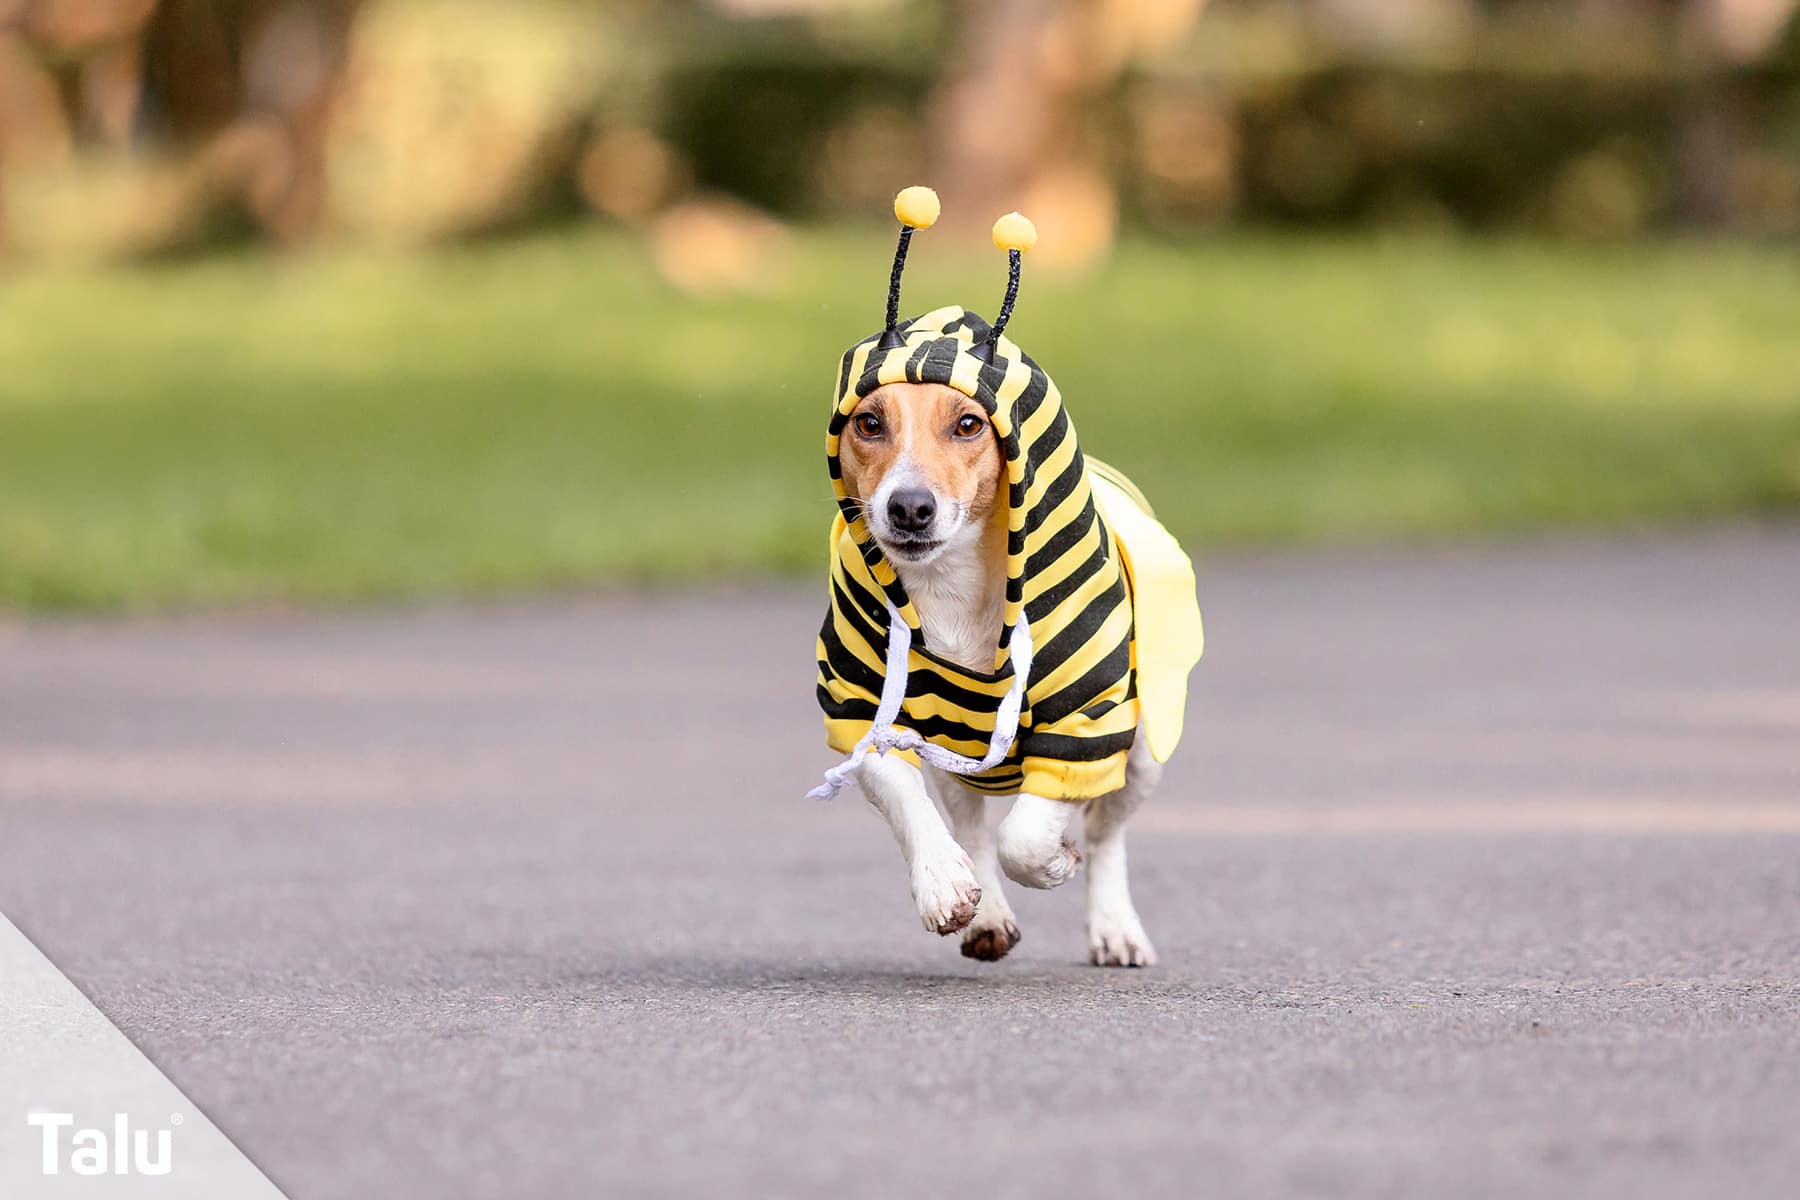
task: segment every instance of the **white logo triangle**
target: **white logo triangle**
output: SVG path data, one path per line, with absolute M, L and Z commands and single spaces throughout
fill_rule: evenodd
M 180 1198 L 184 1200 L 283 1200 L 281 1193 L 154 1064 L 99 1011 L 4 915 L 0 915 L 0 1196 L 10 1200 Z

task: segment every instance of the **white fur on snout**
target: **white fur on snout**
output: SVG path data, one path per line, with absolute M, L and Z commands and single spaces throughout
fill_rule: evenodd
M 926 474 L 913 454 L 908 430 L 899 452 L 870 499 L 866 512 L 868 523 L 877 541 L 896 564 L 907 563 L 919 565 L 929 562 L 941 554 L 965 523 L 962 506 L 937 488 Z M 896 492 L 910 488 L 922 488 L 930 493 L 936 507 L 930 527 L 924 534 L 924 539 L 935 544 L 930 553 L 910 558 L 904 551 L 907 537 L 918 538 L 918 534 L 910 531 L 904 537 L 892 526 L 889 516 L 889 506 Z

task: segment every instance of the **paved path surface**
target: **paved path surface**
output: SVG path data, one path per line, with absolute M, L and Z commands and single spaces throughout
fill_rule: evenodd
M 811 589 L 337 617 L 270 615 L 115 624 L 0 624 L 0 906 L 293 1197 L 732 1195 L 1793 1196 L 1800 1173 L 1800 530 L 1485 551 L 1236 561 L 1202 567 L 1209 637 L 1184 750 L 1133 842 L 1140 904 L 1165 964 L 1147 972 L 1081 966 L 1080 891 L 1016 895 L 1027 939 L 1006 963 L 983 967 L 917 928 L 892 840 L 852 794 L 824 807 L 799 799 L 823 766 L 808 654 L 821 603 Z

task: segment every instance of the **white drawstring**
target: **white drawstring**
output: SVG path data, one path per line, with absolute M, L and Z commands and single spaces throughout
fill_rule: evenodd
M 977 760 L 934 745 L 912 730 L 896 728 L 893 723 L 901 711 L 907 688 L 911 630 L 890 599 L 887 604 L 890 619 L 885 678 L 876 715 L 869 729 L 843 761 L 825 772 L 824 782 L 807 793 L 808 798 L 823 800 L 834 797 L 871 750 L 880 755 L 890 750 L 915 751 L 923 761 L 946 772 L 964 775 L 980 774 L 1000 764 L 1006 758 L 1015 740 L 1033 653 L 1028 621 L 1022 610 L 1010 643 L 1014 678 L 997 711 L 994 730 L 986 755 Z

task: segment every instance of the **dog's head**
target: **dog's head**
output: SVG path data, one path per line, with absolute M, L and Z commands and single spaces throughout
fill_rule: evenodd
M 859 401 L 843 429 L 839 450 L 845 494 L 859 505 L 875 542 L 893 563 L 926 564 L 950 547 L 979 537 L 996 504 L 1004 478 L 1004 459 L 988 414 L 978 402 L 943 384 L 901 382 L 877 388 Z

